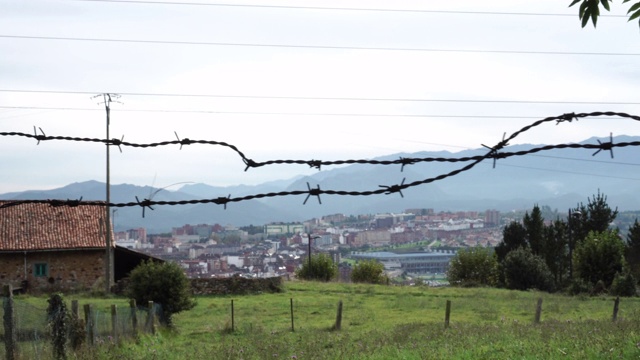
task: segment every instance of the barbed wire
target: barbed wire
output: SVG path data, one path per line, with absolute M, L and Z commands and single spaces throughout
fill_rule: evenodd
M 449 172 L 421 180 L 405 183 L 406 177 L 399 184 L 389 185 L 379 185 L 379 189 L 364 191 L 353 191 L 322 189 L 318 183 L 314 188 L 307 181 L 307 190 L 300 190 L 264 193 L 235 197 L 230 196 L 207 199 L 168 201 L 155 201 L 149 198 L 141 200 L 137 197 L 135 202 L 119 203 L 109 203 L 102 201 L 62 200 L 57 199 L 37 200 L 20 200 L 6 202 L 0 205 L 0 209 L 23 204 L 48 204 L 55 207 L 64 206 L 74 207 L 78 206 L 141 207 L 145 217 L 145 209 L 153 210 L 153 206 L 167 206 L 198 204 L 212 204 L 223 205 L 226 210 L 228 203 L 233 203 L 264 198 L 306 195 L 303 205 L 313 196 L 322 204 L 320 195 L 358 196 L 387 195 L 397 193 L 404 197 L 402 190 L 427 184 L 442 180 L 470 170 L 483 161 L 491 159 L 495 168 L 497 160 L 526 155 L 554 149 L 591 149 L 596 150 L 592 155 L 596 155 L 602 151 L 607 151 L 613 159 L 613 149 L 619 147 L 640 146 L 640 141 L 613 143 L 613 134 L 609 134 L 609 141 L 590 144 L 566 144 L 548 145 L 515 152 L 506 152 L 502 151 L 513 139 L 537 126 L 550 122 L 563 123 L 589 117 L 614 116 L 640 121 L 640 116 L 617 112 L 593 112 L 589 113 L 568 113 L 558 116 L 548 117 L 534 122 L 506 137 L 506 132 L 500 142 L 493 146 L 482 145 L 488 151 L 483 155 L 453 158 L 439 157 L 407 158 L 401 157 L 395 160 L 337 160 L 333 161 L 313 160 L 273 160 L 257 162 L 249 158 L 234 145 L 220 141 L 181 139 L 175 132 L 176 140 L 144 144 L 126 142 L 122 139 L 105 139 L 56 136 L 47 136 L 42 129 L 37 134 L 35 126 L 33 134 L 14 132 L 0 132 L 0 136 L 18 136 L 36 139 L 39 145 L 40 141 L 60 140 L 103 143 L 107 145 L 117 146 L 122 152 L 122 146 L 145 148 L 172 145 L 181 145 L 204 144 L 228 147 L 238 154 L 246 166 L 245 170 L 264 166 L 282 164 L 303 164 L 320 170 L 323 165 L 362 164 L 381 165 L 401 165 L 401 172 L 405 166 L 425 162 L 470 162 L 469 164 Z

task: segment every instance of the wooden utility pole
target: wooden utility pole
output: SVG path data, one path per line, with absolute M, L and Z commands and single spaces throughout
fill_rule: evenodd
M 110 205 L 110 146 L 108 142 L 106 145 L 106 187 L 105 226 L 105 245 L 106 249 L 105 260 L 105 293 L 110 293 L 112 285 L 114 281 L 114 262 L 112 238 L 111 213 L 109 203 Z M 102 96 L 106 114 L 106 140 L 110 141 L 110 134 L 109 130 L 110 124 L 110 105 L 113 100 L 111 99 L 119 97 L 119 95 L 113 94 L 106 93 L 96 96 Z

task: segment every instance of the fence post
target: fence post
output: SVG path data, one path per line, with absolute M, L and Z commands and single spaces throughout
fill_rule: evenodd
M 4 301 L 3 305 L 4 311 L 4 338 L 6 354 L 6 358 L 9 360 L 13 360 L 18 358 L 16 322 L 12 285 L 3 285 L 3 291 Z
M 536 310 L 535 315 L 534 323 L 538 324 L 540 321 L 541 316 L 543 299 L 541 298 L 539 298 L 537 302 Z
M 130 303 L 130 312 L 132 324 L 132 329 L 133 337 L 137 337 L 137 328 L 138 324 L 137 317 L 136 300 L 131 298 Z
M 93 306 L 90 304 L 84 304 L 84 310 L 86 329 L 88 340 L 89 345 L 92 346 L 95 344 L 95 328 L 94 321 Z
M 343 307 L 343 303 L 341 299 L 338 304 L 336 320 L 334 327 L 335 330 L 340 330 L 341 328 L 342 317 Z
M 619 304 L 620 300 L 619 296 L 617 296 L 614 303 L 614 307 L 613 312 L 612 321 L 615 322 L 617 321 L 617 317 L 619 309 Z
M 293 302 L 293 298 L 290 298 L 290 303 L 291 321 L 291 331 L 294 332 L 294 315 Z
M 117 316 L 117 305 L 113 304 L 111 306 L 111 314 L 112 330 L 112 334 L 113 340 L 116 344 L 118 341 L 118 334 L 117 327 L 118 323 Z
M 72 300 L 71 304 L 72 310 L 72 315 L 75 320 L 79 319 L 79 305 L 78 300 Z
M 231 299 L 231 331 L 233 332 L 235 331 L 235 327 L 234 310 L 234 301 L 235 300 Z
M 446 301 L 445 320 L 445 329 L 449 327 L 450 319 L 451 305 L 451 301 L 449 300 Z
M 155 335 L 156 332 L 155 325 L 154 302 L 149 300 L 148 305 L 147 325 L 152 335 Z

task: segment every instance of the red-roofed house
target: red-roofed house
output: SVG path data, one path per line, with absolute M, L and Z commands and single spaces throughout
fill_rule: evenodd
M 62 206 L 54 207 L 47 204 L 24 203 L 0 209 L 0 284 L 11 284 L 15 287 L 25 288 L 40 291 L 88 289 L 92 287 L 102 289 L 104 284 L 106 243 L 101 224 L 105 216 L 105 208 L 97 205 L 82 205 L 74 207 Z M 0 200 L 0 206 L 9 202 Z

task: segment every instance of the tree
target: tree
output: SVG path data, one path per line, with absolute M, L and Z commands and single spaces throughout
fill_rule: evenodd
M 191 291 L 190 282 L 178 264 L 174 262 L 155 262 L 150 260 L 142 263 L 132 270 L 129 277 L 130 281 L 127 291 L 127 295 L 132 298 L 139 304 L 146 304 L 150 301 L 161 305 L 162 309 L 160 321 L 169 326 L 172 326 L 172 316 L 177 313 L 193 308 L 196 304 L 191 295 Z
M 528 246 L 526 241 L 527 235 L 525 227 L 521 224 L 517 222 L 512 222 L 503 229 L 503 241 L 496 246 L 495 251 L 497 258 L 498 262 L 503 262 L 509 252 L 518 248 Z
M 581 19 L 582 27 L 585 27 L 590 18 L 595 28 L 600 14 L 600 5 L 609 12 L 610 8 L 609 2 L 612 0 L 573 0 L 569 6 L 569 8 L 580 3 L 579 10 L 579 18 Z M 629 21 L 640 18 L 640 1 L 635 3 L 628 9 L 627 14 L 629 17 Z M 622 3 L 626 3 L 632 0 L 623 0 Z
M 604 232 L 608 230 L 612 222 L 614 221 L 618 214 L 617 207 L 615 210 L 611 209 L 607 202 L 607 197 L 599 192 L 591 198 L 588 198 L 588 202 L 586 206 L 582 203 L 572 210 L 573 216 L 567 221 L 571 222 L 573 237 L 574 248 L 583 241 L 590 232 Z
M 626 238 L 625 257 L 630 271 L 636 279 L 640 278 L 640 224 L 636 218 L 634 224 L 630 227 Z
M 387 278 L 384 273 L 384 265 L 374 260 L 366 260 L 358 262 L 352 270 L 351 277 L 352 282 L 356 283 L 360 283 L 383 284 L 387 282 Z
M 606 288 L 610 287 L 617 273 L 623 274 L 624 264 L 624 244 L 622 240 L 619 236 L 617 230 L 608 230 L 604 232 L 590 232 L 585 240 L 575 249 L 574 258 L 575 269 L 579 277 L 583 280 L 593 285 L 599 281 L 603 281 Z
M 541 256 L 545 261 L 554 278 L 554 282 L 557 284 L 563 284 L 563 276 L 566 272 L 568 268 L 569 260 L 567 252 L 568 238 L 568 228 L 566 223 L 560 219 L 555 219 L 557 220 L 545 227 L 544 248 L 543 254 Z
M 540 255 L 543 250 L 544 244 L 544 219 L 542 218 L 540 209 L 537 204 L 532 209 L 531 216 L 527 211 L 523 219 L 523 225 L 526 231 L 526 239 L 529 246 L 531 250 L 534 255 Z
M 338 269 L 332 258 L 328 254 L 320 253 L 311 256 L 311 261 L 305 261 L 302 266 L 302 267 L 296 270 L 296 277 L 300 279 L 309 280 L 329 281 L 335 278 L 338 273 Z
M 462 249 L 457 252 L 455 256 L 451 259 L 447 275 L 450 284 L 456 286 L 493 286 L 496 284 L 498 275 L 498 264 L 490 249 L 484 248 L 476 247 L 474 248 Z
M 544 260 L 540 257 L 533 254 L 529 248 L 520 248 L 509 252 L 503 263 L 503 268 L 506 287 L 510 289 L 519 290 L 537 289 L 544 291 L 552 291 L 554 287 L 553 277 Z

